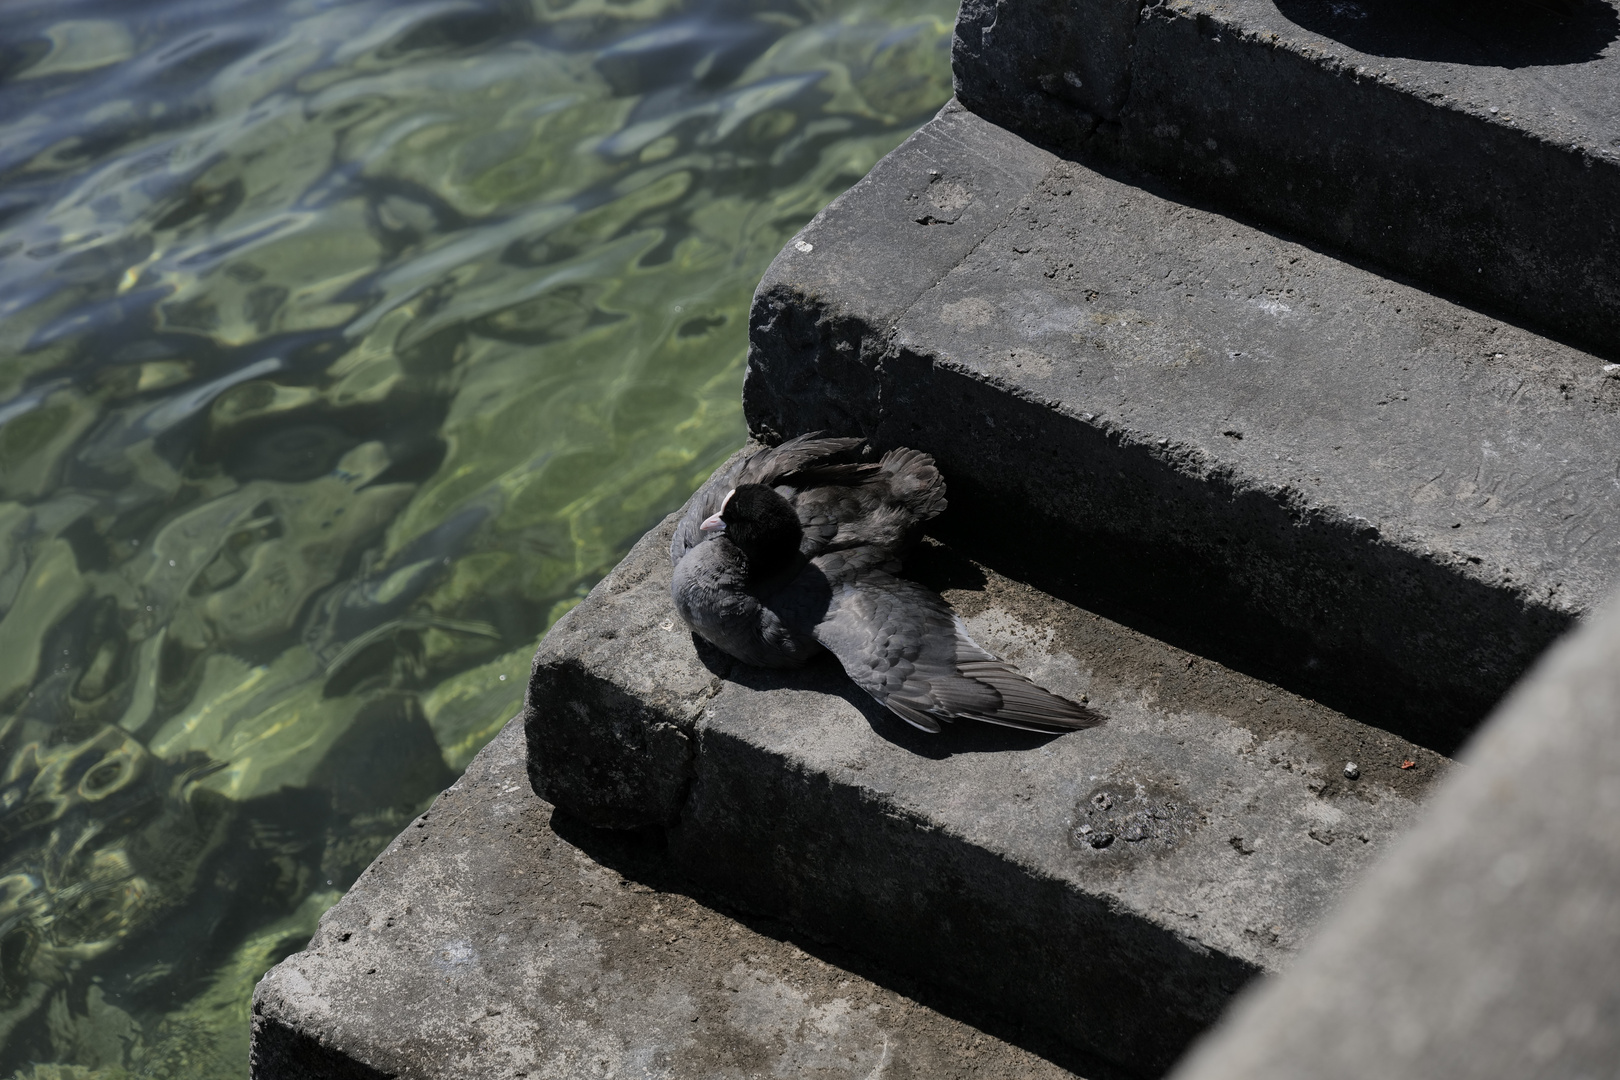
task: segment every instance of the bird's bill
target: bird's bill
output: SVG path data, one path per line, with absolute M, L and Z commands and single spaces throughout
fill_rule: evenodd
M 722 533 L 726 531 L 726 524 L 722 518 L 736 489 L 732 488 L 726 495 L 718 512 L 705 519 L 700 526 L 700 531 Z

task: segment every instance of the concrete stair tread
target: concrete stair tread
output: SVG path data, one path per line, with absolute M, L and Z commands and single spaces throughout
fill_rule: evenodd
M 1245 996 L 1174 1073 L 1174 1080 L 1267 1080 L 1298 1077 L 1304 1060 L 1314 1080 L 1350 1080 L 1374 1073 L 1392 1080 L 1507 1076 L 1598 1077 L 1615 1075 L 1620 1052 L 1620 962 L 1620 833 L 1613 825 L 1620 803 L 1620 593 L 1550 651 L 1502 704 L 1465 753 L 1465 764 L 1435 791 L 1420 822 L 1358 883 L 1289 971 Z
M 1445 759 L 1327 709 L 1053 599 L 931 544 L 907 571 L 953 599 L 976 637 L 1053 691 L 1089 701 L 1109 718 L 1104 727 L 1050 739 L 968 724 L 933 738 L 914 731 L 860 694 L 831 662 L 792 672 L 753 670 L 698 644 L 671 611 L 667 549 L 673 516 L 554 628 L 538 651 L 526 714 L 531 775 L 544 797 L 597 825 L 663 827 L 675 862 L 701 887 L 873 957 L 963 998 L 987 1003 L 1136 1073 L 1161 1072 L 1251 974 L 1281 966 L 1347 882 L 1413 817 L 1422 787 L 1446 768 Z M 1364 770 L 1354 783 L 1341 772 L 1349 759 Z
M 574 827 L 565 838 L 552 828 L 552 808 L 533 795 L 525 774 L 522 730 L 514 721 L 475 759 L 464 776 L 385 852 L 326 916 L 307 949 L 276 968 L 259 987 L 254 1006 L 254 1075 L 431 1078 L 662 1076 L 692 1080 L 767 1075 L 858 1079 L 875 1075 L 1058 1080 L 1073 1073 L 707 907 L 674 887 L 655 850 Z
M 1454 747 L 1546 643 L 1603 595 L 1620 549 L 1615 447 L 1620 441 L 1620 378 L 1597 358 L 1306 247 L 1040 151 L 959 107 L 951 107 L 804 230 L 770 269 L 757 297 L 746 399 L 752 429 L 769 440 L 816 428 L 862 433 L 879 446 L 912 445 L 934 453 L 953 488 L 948 536 L 1000 516 L 1030 513 L 1081 539 L 1160 552 L 1160 564 L 1198 563 L 1187 579 L 1228 589 L 1204 620 L 1252 609 L 1277 625 L 1271 666 L 1292 686 L 1444 750 Z M 946 191 L 969 209 L 981 187 L 995 208 L 946 242 L 913 208 Z M 845 286 L 904 262 L 891 295 Z M 1070 578 L 1121 576 L 1103 556 L 1063 570 Z M 1140 607 L 1160 602 L 1138 586 Z

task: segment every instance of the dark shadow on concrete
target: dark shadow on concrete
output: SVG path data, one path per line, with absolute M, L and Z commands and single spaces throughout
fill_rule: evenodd
M 734 907 L 682 875 L 668 851 L 667 836 L 663 829 L 616 830 L 595 828 L 560 809 L 554 809 L 548 825 L 556 835 L 597 862 L 631 880 L 659 891 L 686 896 L 768 938 L 791 944 L 816 958 L 906 997 L 945 1016 L 1028 1051 L 1089 1080 L 1146 1080 L 1141 1074 L 1127 1072 L 1101 1058 L 1058 1039 L 1014 1017 L 987 1011 L 961 999 L 962 995 L 943 992 L 931 983 L 892 972 L 866 957 L 830 941 L 804 933 L 778 919 Z
M 1169 202 L 1222 217 L 1286 243 L 1295 244 L 1398 284 L 1422 291 L 1447 302 L 1577 350 L 1583 351 L 1604 362 L 1620 362 L 1620 351 L 1612 341 L 1594 341 L 1570 332 L 1567 328 L 1531 318 L 1457 288 L 1456 280 L 1429 280 L 1367 254 L 1276 224 L 1193 188 L 1138 168 L 1096 155 L 1079 152 L 1070 147 L 1035 140 L 1041 147 L 1110 179 L 1139 188 Z
M 695 632 L 690 633 L 690 640 L 699 659 L 708 671 L 722 679 L 729 679 L 734 668 L 745 666 Z
M 691 879 L 745 909 L 782 919 L 815 937 L 836 942 L 985 1010 L 1012 1015 L 1137 1074 L 1164 1073 L 1257 972 L 1255 965 L 1119 905 L 1105 893 L 1085 889 L 907 811 L 904 803 L 867 788 L 784 767 L 779 754 L 723 733 L 711 733 L 688 800 L 667 834 L 672 855 Z
M 1606 47 L 1620 35 L 1620 15 L 1608 0 L 1276 0 L 1277 9 L 1296 25 L 1370 55 L 1503 68 L 1580 64 L 1598 59 Z
M 922 543 L 908 555 L 904 565 L 904 575 L 941 593 L 956 590 L 982 592 L 987 584 L 987 578 L 981 567 L 963 554 L 943 545 L 935 543 Z
M 324 1044 L 307 1032 L 296 1029 L 277 1018 L 267 1017 L 255 1011 L 251 1021 L 252 1031 L 249 1067 L 251 1077 L 318 1077 L 324 1080 L 394 1080 L 393 1074 L 381 1072 L 351 1058 L 341 1050 Z

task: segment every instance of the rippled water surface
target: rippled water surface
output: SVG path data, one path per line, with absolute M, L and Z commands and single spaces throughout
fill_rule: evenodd
M 516 709 L 536 638 L 744 437 L 738 401 L 750 290 L 786 238 L 946 100 L 951 0 L 585 0 L 377 2 L 370 0 L 11 0 L 0 17 L 0 983 L 0 1077 L 243 1077 L 252 982 L 306 939 L 322 910 Z

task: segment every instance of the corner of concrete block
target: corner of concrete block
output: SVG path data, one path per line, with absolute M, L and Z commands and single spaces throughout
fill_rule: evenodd
M 278 984 L 293 959 L 271 971 L 255 989 L 250 1018 L 249 1080 L 299 1080 L 316 1077 L 326 1080 L 393 1080 L 394 1074 L 382 1072 L 353 1058 L 324 1041 L 301 1006 L 299 991 L 308 985 L 294 986 L 290 991 Z M 295 983 L 304 983 L 300 974 L 293 974 Z
M 1135 31 L 1144 6 L 1141 0 L 1040 0 L 1015 6 L 983 0 L 964 0 L 952 44 L 953 91 L 969 110 L 1038 144 L 1072 150 L 1082 147 L 1101 123 L 1116 121 L 1129 98 Z
M 669 825 L 678 817 L 692 778 L 696 734 L 691 722 L 584 669 L 577 661 L 564 656 L 537 659 L 523 716 L 527 747 L 527 769 L 532 787 L 541 798 L 595 827 L 627 829 Z
M 750 343 L 742 393 L 751 436 L 770 445 L 806 431 L 822 430 L 837 435 L 869 436 L 877 428 L 878 356 L 882 349 L 881 336 L 863 320 L 839 315 L 810 291 L 788 280 L 773 280 L 768 274 L 756 293 L 750 318 Z

